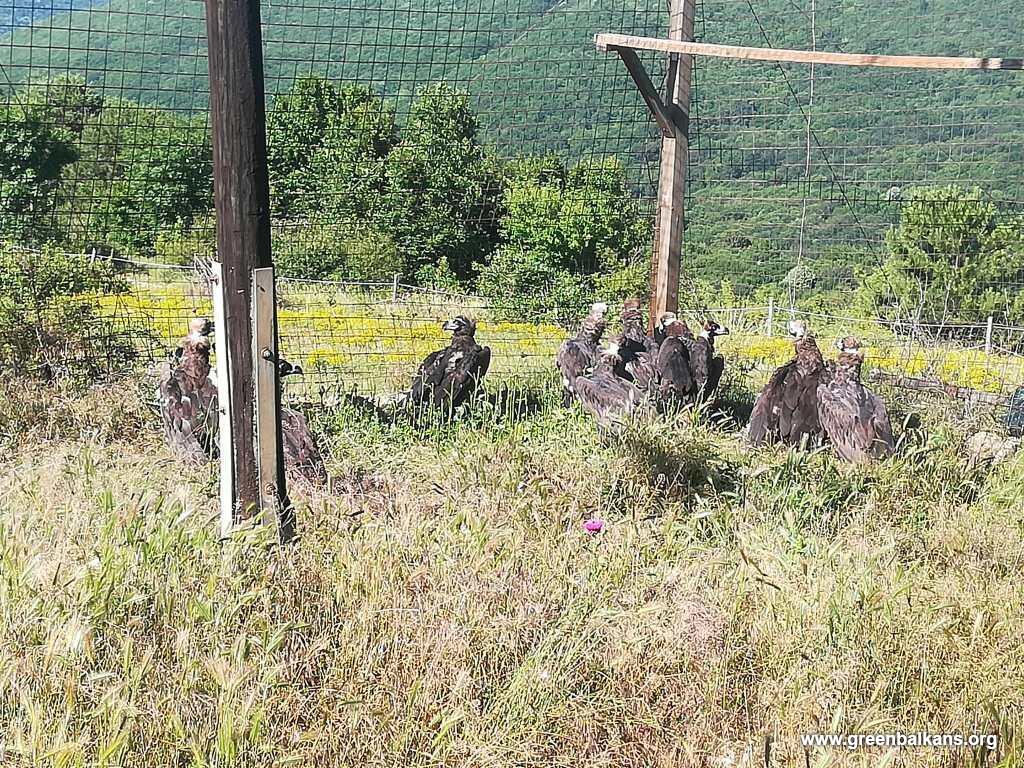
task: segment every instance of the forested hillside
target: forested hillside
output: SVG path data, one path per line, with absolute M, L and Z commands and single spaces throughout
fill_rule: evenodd
M 1024 191 L 1024 132 L 1018 117 L 1024 104 L 1024 80 L 1018 72 L 925 72 L 766 64 L 700 59 L 695 72 L 686 272 L 714 284 L 727 276 L 742 294 L 762 288 L 788 293 L 791 301 L 865 283 L 863 273 L 893 256 L 886 237 L 918 190 L 954 184 L 955 195 L 985 206 L 984 222 L 1017 228 Z M 453 133 L 471 142 L 485 164 L 550 157 L 558 173 L 616 155 L 631 193 L 649 202 L 657 169 L 658 140 L 640 99 L 617 57 L 595 52 L 591 36 L 603 30 L 659 36 L 665 24 L 664 0 L 511 0 L 488 4 L 467 0 L 437 4 L 402 0 L 293 1 L 264 6 L 267 81 L 272 106 L 300 80 L 314 74 L 338 85 L 359 85 L 393 126 L 378 154 L 401 146 L 418 98 L 439 81 L 467 95 L 473 130 Z M 194 126 L 204 123 L 208 89 L 201 1 L 197 0 L 113 0 L 88 9 L 60 13 L 3 37 L 7 77 L 15 87 L 69 73 L 80 75 L 101 99 L 159 106 Z M 773 0 L 757 3 L 709 0 L 698 5 L 697 38 L 714 42 L 858 52 L 1012 56 L 1024 51 L 1024 24 L 1008 0 L 919 0 L 896 4 L 880 0 Z M 487 202 L 434 189 L 440 200 L 470 200 L 472 208 L 448 212 L 467 221 L 489 216 L 487 242 L 500 243 L 509 180 L 506 170 L 479 171 L 474 160 L 471 178 L 494 187 Z M 1022 282 L 1013 260 L 1003 262 L 999 285 L 984 284 L 1011 303 Z M 334 146 L 325 112 L 315 135 L 328 138 L 308 152 L 351 152 Z M 348 193 L 319 187 L 314 201 Z M 662 75 L 662 61 L 646 57 L 656 79 Z M 320 168 L 320 179 L 340 178 Z

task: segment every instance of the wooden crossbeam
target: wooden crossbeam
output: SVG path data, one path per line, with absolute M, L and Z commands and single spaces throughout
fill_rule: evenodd
M 594 38 L 597 49 L 603 51 L 614 51 L 621 56 L 623 50 L 636 51 L 642 50 L 674 54 L 697 55 L 746 60 L 834 65 L 945 70 L 1024 70 L 1024 58 L 986 58 L 861 54 L 734 46 L 615 34 L 599 34 Z
M 627 48 L 621 48 L 616 51 L 625 65 L 653 116 L 658 124 L 663 136 L 674 136 L 674 116 L 656 89 L 638 56 L 634 50 Z

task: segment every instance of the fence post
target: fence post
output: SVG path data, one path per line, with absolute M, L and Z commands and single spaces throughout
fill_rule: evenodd
M 652 298 L 650 310 L 650 323 L 651 329 L 663 313 L 678 311 L 678 295 L 685 216 L 686 181 L 689 145 L 688 140 L 688 122 L 693 58 L 689 55 L 670 54 L 668 71 L 665 103 L 673 118 L 662 138 L 657 215 L 652 273 Z M 694 32 L 695 0 L 670 0 L 670 19 L 668 37 L 673 40 L 693 41 Z
M 774 297 L 772 294 L 769 298 L 766 325 L 766 334 L 769 338 L 773 336 L 774 322 Z
M 215 331 L 222 334 L 217 363 L 226 386 L 218 394 L 230 414 L 231 437 L 230 456 L 221 456 L 231 474 L 229 489 L 232 494 L 231 524 L 254 516 L 263 505 L 257 456 L 254 398 L 256 369 L 254 353 L 253 300 L 255 269 L 271 267 L 270 208 L 267 162 L 263 54 L 259 0 L 205 0 L 210 84 L 210 101 L 217 236 L 222 316 Z M 280 445 L 280 423 L 275 414 L 273 436 Z M 282 507 L 285 500 L 283 484 L 277 490 Z M 278 367 L 274 363 L 270 374 L 276 383 Z
M 218 396 L 218 443 L 220 479 L 220 536 L 227 537 L 232 532 L 234 525 L 236 498 L 234 462 L 235 453 L 232 424 L 232 412 L 229 406 L 229 399 L 222 394 L 231 391 L 229 369 L 226 355 L 227 345 L 227 321 L 222 282 L 222 265 L 215 261 L 210 264 L 212 274 L 211 288 L 214 319 L 215 349 L 219 352 L 215 371 Z
M 400 273 L 395 273 L 393 277 L 392 291 L 392 295 L 391 300 L 393 304 L 397 302 Z
M 986 354 L 991 354 L 993 346 L 993 334 L 994 318 L 990 315 L 987 319 L 985 342 L 985 350 Z

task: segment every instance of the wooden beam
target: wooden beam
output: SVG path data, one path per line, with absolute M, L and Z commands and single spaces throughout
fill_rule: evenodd
M 218 395 L 229 409 L 233 435 L 231 465 L 234 477 L 235 511 L 236 521 L 254 516 L 260 505 L 254 436 L 253 379 L 252 277 L 255 267 L 271 267 L 269 192 L 266 151 L 264 78 L 259 0 L 205 0 L 207 30 L 218 259 L 221 265 L 221 286 L 223 303 L 225 344 L 218 352 L 218 366 L 227 366 L 228 387 Z
M 235 520 L 236 499 L 234 462 L 234 446 L 231 414 L 226 397 L 218 397 L 218 438 L 220 498 L 220 535 L 225 538 L 229 536 L 234 528 Z M 225 393 L 231 390 L 229 374 L 230 367 L 226 359 L 227 341 L 227 322 L 222 281 L 222 268 L 219 262 L 214 261 L 210 264 L 212 275 L 211 285 L 215 339 L 215 349 L 217 356 L 215 371 L 215 381 L 218 393 Z
M 294 537 L 294 520 L 287 495 L 281 428 L 281 392 L 279 372 L 278 340 L 276 330 L 276 301 L 274 267 L 256 268 L 253 273 L 253 356 L 255 368 L 255 419 L 257 463 L 262 523 L 276 525 L 283 543 Z
M 651 276 L 650 328 L 654 326 L 663 313 L 678 311 L 678 295 L 684 230 L 686 181 L 689 146 L 687 131 L 692 70 L 692 57 L 688 55 L 670 57 L 665 108 L 674 112 L 670 133 L 663 136 L 662 143 L 655 239 Z M 677 42 L 693 40 L 695 0 L 670 0 L 669 38 Z
M 621 53 L 623 49 L 635 51 L 640 50 L 686 55 L 699 55 L 733 59 L 830 65 L 861 66 L 947 70 L 959 69 L 974 70 L 1024 70 L 1024 58 L 985 58 L 862 54 L 765 48 L 698 43 L 687 40 L 664 39 L 615 34 L 598 34 L 595 38 L 597 50 Z
M 673 120 L 666 106 L 635 51 L 627 48 L 617 49 L 617 51 L 662 132 L 663 136 L 673 136 L 675 128 Z

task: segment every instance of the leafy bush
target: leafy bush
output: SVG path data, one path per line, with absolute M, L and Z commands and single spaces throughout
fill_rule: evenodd
M 392 237 L 372 226 L 353 226 L 342 224 L 312 221 L 277 227 L 273 230 L 273 251 L 275 263 L 281 275 L 296 278 L 350 280 L 363 281 L 392 279 L 394 274 L 402 274 L 402 260 Z
M 131 353 L 124 343 L 98 324 L 92 299 L 93 294 L 119 290 L 121 284 L 108 263 L 93 261 L 83 255 L 68 254 L 49 249 L 40 252 L 20 250 L 5 246 L 0 248 L 0 366 L 17 375 L 52 380 L 60 379 L 93 380 L 115 363 L 123 364 Z
M 186 266 L 193 264 L 197 258 L 207 260 L 212 259 L 216 251 L 216 221 L 210 216 L 200 218 L 188 225 L 180 222 L 176 225 L 165 227 L 158 233 L 154 245 L 155 254 L 159 263 Z
M 512 167 L 506 172 L 500 233 L 504 244 L 480 273 L 479 291 L 501 303 L 507 315 L 573 317 L 590 301 L 599 285 L 604 299 L 613 300 L 644 290 L 648 280 L 645 261 L 646 227 L 636 201 L 627 188 L 624 169 L 616 159 L 584 163 L 566 171 L 554 161 L 532 161 Z
M 1011 321 L 1021 320 L 1022 301 L 1016 288 L 1024 276 L 1024 232 L 1020 222 L 1001 217 L 995 205 L 984 200 L 980 189 L 966 189 L 952 186 L 915 188 L 905 196 L 899 224 L 886 235 L 890 256 L 881 268 L 863 274 L 859 300 L 862 311 L 879 317 L 931 323 L 976 322 L 987 315 L 1006 311 Z
M 444 264 L 462 280 L 471 278 L 474 266 L 494 247 L 495 236 L 492 227 L 497 186 L 477 137 L 478 123 L 470 107 L 468 97 L 440 84 L 426 90 L 414 104 L 401 140 L 388 156 L 386 166 L 386 189 L 377 218 L 394 236 L 404 259 L 406 274 L 418 274 L 423 267 Z
M 70 132 L 54 124 L 46 104 L 0 105 L 0 234 L 24 241 L 35 241 L 44 239 L 49 235 L 60 181 L 65 168 L 77 158 Z

